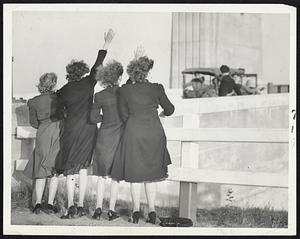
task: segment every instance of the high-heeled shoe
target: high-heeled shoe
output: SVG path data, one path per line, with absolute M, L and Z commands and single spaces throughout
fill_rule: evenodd
M 102 213 L 102 209 L 101 208 L 97 208 L 94 213 L 92 217 L 93 219 L 97 219 L 100 220 L 100 217 Z
M 153 211 L 148 214 L 148 220 L 147 218 L 146 222 L 154 224 L 156 223 L 156 213 Z
M 117 213 L 117 212 L 110 210 L 109 210 L 107 214 L 108 214 L 109 221 L 111 221 L 115 219 L 120 217 Z
M 139 211 L 135 211 L 134 213 L 133 211 L 132 217 L 132 221 L 130 217 L 128 221 L 131 222 L 131 220 L 134 224 L 138 224 L 140 216 L 140 212 Z
M 67 214 L 62 215 L 61 218 L 62 219 L 67 219 L 74 218 L 74 216 L 75 216 L 77 212 L 77 208 L 73 205 L 74 206 L 70 206 L 67 211 Z
M 81 207 L 77 207 L 77 214 L 80 218 L 81 217 L 86 215 L 86 213 L 83 207 L 79 206 Z
M 37 204 L 36 204 L 33 210 L 33 213 L 38 214 L 40 213 L 41 209 L 41 204 L 39 203 Z
M 54 214 L 58 212 L 58 208 L 55 206 L 51 204 L 47 204 L 46 209 L 45 207 L 44 212 L 48 214 L 52 214 L 53 213 Z

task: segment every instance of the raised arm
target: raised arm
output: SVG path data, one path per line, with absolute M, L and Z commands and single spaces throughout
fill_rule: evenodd
M 108 49 L 111 42 L 114 36 L 114 33 L 112 29 L 108 29 L 110 30 L 106 33 L 104 33 L 104 38 L 105 42 L 101 50 L 98 51 L 98 53 L 96 61 L 91 69 L 90 73 L 88 78 L 89 78 L 90 81 L 94 86 L 97 82 L 95 78 L 97 69 L 97 68 L 102 65 L 107 53 L 107 49 Z
M 159 89 L 159 103 L 161 107 L 162 107 L 164 111 L 162 113 L 163 115 L 168 116 L 172 115 L 174 113 L 175 109 L 174 105 L 171 103 L 166 94 L 164 89 L 163 85 L 160 84 L 158 85 Z
M 95 124 L 103 121 L 103 115 L 101 114 L 100 113 L 102 107 L 101 106 L 101 102 L 97 96 L 96 94 L 95 96 L 94 103 L 93 103 L 90 114 L 90 122 Z
M 39 125 L 39 120 L 38 122 L 37 113 L 36 111 L 32 106 L 30 99 L 27 104 L 29 108 L 29 120 L 30 124 L 33 128 L 37 129 Z

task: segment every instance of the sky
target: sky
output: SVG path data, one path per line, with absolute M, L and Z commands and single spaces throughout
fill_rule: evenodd
M 152 13 L 148 12 L 109 12 L 43 11 L 14 11 L 13 16 L 13 55 L 14 59 L 13 68 L 13 95 L 17 97 L 23 96 L 25 99 L 38 94 L 36 85 L 40 76 L 46 72 L 55 72 L 58 76 L 58 89 L 66 83 L 65 77 L 65 67 L 72 59 L 83 60 L 92 66 L 97 55 L 97 51 L 104 45 L 104 32 L 111 28 L 116 32 L 105 61 L 115 59 L 121 62 L 125 70 L 123 76 L 122 84 L 127 80 L 126 66 L 133 57 L 133 53 L 137 46 L 143 46 L 148 56 L 154 60 L 154 67 L 151 73 L 150 81 L 162 83 L 167 89 L 169 85 L 171 41 L 171 13 L 161 12 Z M 262 81 L 272 82 L 276 84 L 289 84 L 289 16 L 282 14 L 262 14 Z M 95 91 L 101 89 L 97 85 Z
M 122 79 L 122 83 L 126 81 L 128 77 L 126 73 L 126 66 L 133 57 L 134 51 L 138 45 L 142 45 L 147 55 L 154 60 L 154 67 L 151 73 L 151 80 L 168 86 L 170 69 L 171 23 L 171 13 L 136 13 L 80 12 L 21 11 L 13 13 L 13 55 L 14 59 L 13 68 L 13 95 L 18 96 L 25 96 L 28 94 L 38 94 L 36 85 L 40 76 L 46 72 L 55 72 L 58 76 L 58 88 L 62 86 L 67 82 L 65 78 L 65 67 L 72 59 L 83 60 L 91 67 L 96 59 L 98 50 L 102 48 L 104 41 L 104 32 L 111 28 L 115 31 L 115 36 L 109 50 L 105 60 L 115 59 L 121 62 L 125 70 Z

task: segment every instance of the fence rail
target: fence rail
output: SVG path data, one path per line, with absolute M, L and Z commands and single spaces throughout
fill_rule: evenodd
M 197 183 L 203 182 L 208 183 L 226 184 L 250 186 L 273 187 L 288 188 L 288 175 L 277 173 L 250 172 L 198 169 L 198 163 L 199 153 L 198 142 L 234 142 L 239 143 L 243 142 L 258 143 L 289 143 L 288 129 L 244 128 L 189 128 L 196 124 L 197 118 L 189 120 L 184 126 L 187 128 L 165 128 L 167 139 L 173 141 L 181 141 L 181 168 L 169 167 L 169 175 L 168 180 L 180 182 L 179 205 L 179 210 L 180 216 L 188 217 L 196 221 L 197 189 Z M 16 128 L 16 137 L 19 139 L 34 139 L 36 135 L 36 129 L 24 126 L 20 126 Z M 28 160 L 24 159 L 16 160 L 16 170 L 24 170 Z

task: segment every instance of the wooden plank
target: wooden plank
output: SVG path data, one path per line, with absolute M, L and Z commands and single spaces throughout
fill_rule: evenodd
M 166 135 L 168 140 L 181 141 L 194 141 L 217 142 L 246 142 L 279 143 L 289 143 L 289 134 L 288 129 L 282 129 L 272 128 L 268 129 L 264 128 L 185 128 L 187 129 L 179 128 L 165 128 Z M 17 129 L 17 138 L 22 139 L 35 138 L 36 130 L 35 128 L 23 126 L 19 126 Z
M 284 106 L 288 107 L 289 103 L 289 93 L 281 93 L 279 94 L 271 94 L 242 96 L 226 97 L 218 97 L 200 98 L 184 99 L 172 98 L 175 106 L 175 113 L 170 117 L 175 116 L 188 114 L 192 112 L 196 114 L 221 112 L 228 111 L 234 111 L 256 109 L 265 108 L 280 107 Z
M 278 143 L 289 143 L 289 132 L 287 128 L 282 129 L 272 128 L 268 129 L 264 128 L 197 128 L 193 129 L 171 128 L 165 128 L 166 135 L 168 140 L 181 141 L 194 141 L 217 142 L 245 142 Z
M 24 171 L 25 168 L 29 160 L 25 159 L 21 159 L 19 160 L 15 160 L 15 167 L 16 171 Z
M 169 167 L 169 175 L 168 180 L 174 181 L 187 182 L 197 182 L 214 183 L 230 185 L 258 186 L 269 187 L 288 188 L 288 175 L 279 173 L 255 172 L 234 171 L 212 170 L 204 169 L 182 168 L 177 168 Z
M 16 135 L 18 139 L 24 139 L 35 138 L 36 136 L 36 129 L 32 128 L 34 127 L 26 126 L 18 126 L 16 130 Z
M 215 183 L 233 185 L 256 186 L 271 187 L 288 188 L 288 176 L 284 174 L 274 173 L 250 172 L 229 171 L 217 170 L 198 169 L 186 168 L 177 168 L 169 167 L 169 175 L 168 180 L 173 181 L 189 182 L 198 183 L 198 182 Z M 19 171 L 23 171 L 25 167 L 28 162 L 29 161 L 25 159 L 15 160 L 16 170 Z
M 194 223 L 196 220 L 197 192 L 197 183 L 193 182 L 180 182 L 179 206 L 179 216 L 184 217 L 190 218 Z M 182 142 L 181 149 L 181 161 L 180 163 L 181 167 L 194 168 L 198 168 L 199 150 L 199 144 L 196 142 Z M 197 114 L 193 114 L 189 115 L 184 115 L 182 125 L 185 128 L 195 128 L 199 127 L 199 118 Z
M 196 222 L 197 202 L 197 183 L 184 182 L 180 182 L 179 202 L 179 215 L 182 217 L 189 218 L 194 222 Z

